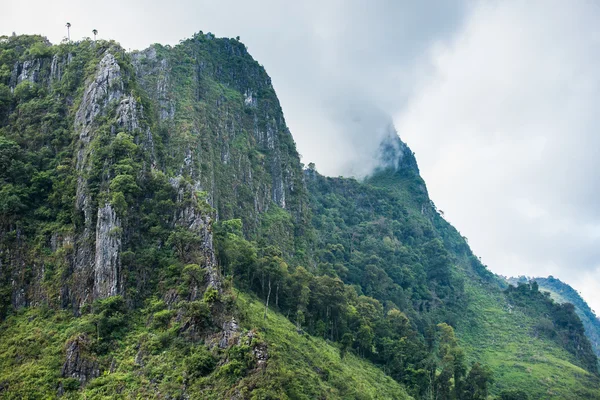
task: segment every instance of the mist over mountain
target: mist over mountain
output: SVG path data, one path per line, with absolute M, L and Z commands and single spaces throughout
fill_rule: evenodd
M 221 38 L 201 31 L 173 46 L 156 44 L 142 51 L 127 51 L 115 41 L 88 39 L 51 44 L 45 37 L 33 35 L 0 36 L 0 395 L 7 398 L 235 398 L 239 399 L 338 398 L 375 399 L 600 398 L 598 360 L 574 306 L 554 302 L 532 282 L 510 287 L 483 264 L 463 237 L 435 207 L 411 149 L 400 139 L 385 112 L 360 100 L 338 114 L 354 145 L 365 151 L 348 154 L 348 162 L 361 178 L 323 176 L 313 164 L 304 169 L 270 76 L 238 38 Z
M 353 113 L 366 121 L 375 109 L 392 116 L 399 133 L 417 155 L 435 202 L 493 271 L 504 275 L 556 276 L 581 291 L 593 308 L 600 309 L 596 287 L 600 277 L 597 247 L 598 225 L 595 201 L 597 117 L 594 107 L 598 93 L 597 21 L 600 11 L 591 1 L 579 0 L 567 3 L 553 0 L 490 2 L 440 1 L 433 7 L 413 2 L 315 1 L 287 4 L 271 0 L 210 2 L 206 0 L 147 1 L 126 4 L 110 0 L 91 12 L 86 4 L 68 0 L 57 3 L 33 1 L 30 6 L 39 12 L 24 13 L 18 3 L 6 3 L 0 16 L 0 34 L 23 33 L 44 34 L 55 44 L 67 36 L 65 21 L 71 21 L 70 38 L 94 37 L 92 29 L 98 29 L 97 39 L 117 38 L 126 50 L 147 48 L 152 43 L 175 45 L 199 29 L 226 37 L 240 36 L 250 51 L 269 71 L 304 164 L 314 162 L 323 174 L 332 176 L 361 174 L 379 142 L 360 139 L 377 135 L 379 123 L 354 137 Z M 144 18 L 140 18 L 139 8 L 145 9 Z

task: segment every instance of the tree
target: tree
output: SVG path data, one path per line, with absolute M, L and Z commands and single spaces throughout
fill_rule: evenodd
M 364 321 L 363 320 L 363 324 L 359 328 L 357 333 L 357 337 L 356 339 L 360 350 L 363 355 L 368 355 L 372 352 L 373 342 L 375 335 L 373 330 L 371 326 Z
M 348 350 L 351 349 L 354 341 L 354 337 L 351 333 L 347 332 L 342 336 L 341 343 L 341 358 L 344 358 Z
M 14 163 L 16 159 L 20 156 L 21 152 L 20 146 L 14 141 L 6 138 L 4 136 L 0 136 L 0 179 L 3 180 L 11 177 L 11 170 Z
M 492 373 L 488 366 L 483 366 L 477 362 L 472 365 L 472 366 L 465 383 L 464 390 L 462 398 L 466 400 L 483 400 L 487 399 L 488 393 L 488 384 L 492 382 Z
M 0 189 L 0 225 L 6 226 L 19 215 L 21 211 L 25 210 L 27 207 L 23 200 L 25 199 L 26 194 L 24 188 L 11 184 L 4 184 Z
M 195 248 L 201 243 L 201 238 L 195 233 L 183 228 L 179 227 L 169 235 L 166 244 L 174 249 L 177 256 L 183 261 L 187 261 L 192 259 L 191 254 Z
M 466 370 L 464 363 L 464 352 L 459 346 L 453 329 L 449 324 L 441 323 L 437 325 L 439 336 L 439 356 L 441 363 L 441 373 L 436 377 L 435 384 L 436 399 L 444 399 L 457 398 L 462 394 L 462 390 L 464 383 L 464 377 Z
M 70 30 L 71 24 L 72 23 L 68 22 L 66 23 L 68 38 L 69 42 L 70 40 Z
M 267 279 L 268 285 L 268 290 L 266 298 L 266 303 L 264 317 L 266 319 L 268 310 L 270 297 L 272 290 L 272 283 L 275 283 L 276 287 L 276 306 L 278 302 L 278 295 L 280 284 L 285 276 L 286 276 L 288 267 L 282 257 L 281 251 L 277 248 L 273 246 L 269 246 L 264 250 L 265 255 L 259 260 L 259 268 L 262 274 L 263 290 L 264 292 L 264 280 Z
M 97 29 L 93 29 L 92 32 L 94 36 L 94 42 L 96 41 L 96 37 L 98 33 L 98 30 Z
M 296 302 L 296 321 L 297 329 L 300 329 L 305 322 L 311 295 L 310 286 L 313 277 L 304 267 L 300 266 L 295 269 L 295 270 L 291 276 L 290 282 L 291 298 Z
M 4 109 L 7 113 L 8 111 L 8 107 L 10 104 L 12 100 L 12 93 L 8 86 L 5 85 L 0 83 L 0 118 L 2 118 L 2 114 L 4 113 Z M 2 79 L 1 75 L 0 79 Z

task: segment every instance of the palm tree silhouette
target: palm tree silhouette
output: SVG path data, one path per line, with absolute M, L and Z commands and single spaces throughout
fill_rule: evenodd
M 96 41 L 96 36 L 98 32 L 97 29 L 93 29 L 92 32 L 94 36 L 94 41 Z
M 66 24 L 68 36 L 68 40 L 70 41 L 70 30 L 71 24 L 72 23 L 68 22 Z

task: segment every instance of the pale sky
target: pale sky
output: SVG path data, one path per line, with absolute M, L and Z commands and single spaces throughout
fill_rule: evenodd
M 91 36 L 92 29 L 98 29 L 100 38 L 115 39 L 128 49 L 144 49 L 151 43 L 174 44 L 200 30 L 231 38 L 239 35 L 255 59 L 265 66 L 272 79 L 304 163 L 315 162 L 321 174 L 362 176 L 373 167 L 372 155 L 379 145 L 381 119 L 391 115 L 402 139 L 413 149 L 434 203 L 468 240 L 475 253 L 496 273 L 510 275 L 547 276 L 551 274 L 578 289 L 593 309 L 600 310 L 600 208 L 595 197 L 600 191 L 600 113 L 596 110 L 600 101 L 600 7 L 593 0 L 455 1 L 416 2 L 412 1 L 314 0 L 296 2 L 268 0 L 242 1 L 113 1 L 29 1 L 25 4 L 0 0 L 0 34 L 40 33 L 56 44 L 66 35 L 65 23 L 70 21 L 72 39 Z

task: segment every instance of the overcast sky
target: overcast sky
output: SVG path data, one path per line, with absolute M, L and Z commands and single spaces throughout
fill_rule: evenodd
M 265 66 L 273 81 L 304 162 L 315 162 L 319 171 L 329 175 L 365 175 L 373 166 L 373 156 L 388 120 L 392 118 L 402 139 L 414 150 L 433 201 L 468 240 L 475 253 L 495 272 L 505 275 L 547 276 L 551 274 L 575 286 L 594 309 L 600 311 L 600 207 L 597 200 L 600 188 L 600 51 L 600 8 L 594 0 L 550 1 L 431 1 L 428 6 L 412 1 L 307 0 L 300 2 L 265 0 L 243 1 L 52 1 L 29 0 L 27 5 L 1 0 L 0 34 L 41 33 L 56 43 L 66 36 L 65 22 L 70 22 L 72 39 L 91 35 L 92 28 L 98 29 L 100 38 L 115 39 L 128 49 L 142 49 L 153 43 L 174 44 L 200 30 L 222 36 L 240 36 L 252 55 Z

